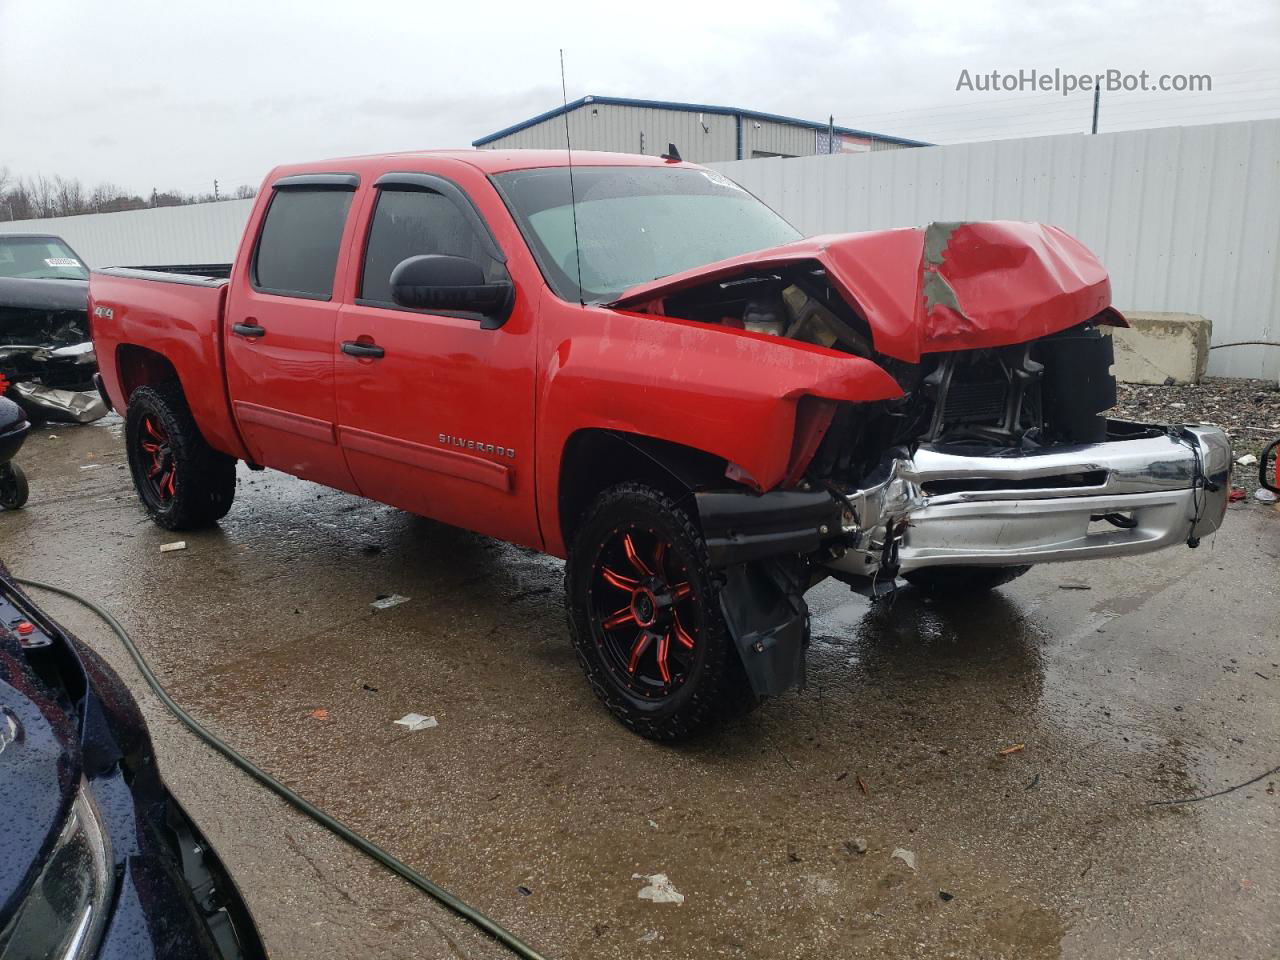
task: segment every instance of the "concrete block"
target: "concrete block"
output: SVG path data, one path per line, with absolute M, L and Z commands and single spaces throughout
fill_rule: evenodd
M 1101 327 L 1113 337 L 1115 361 L 1112 372 L 1120 382 L 1140 384 L 1164 384 L 1170 380 L 1178 384 L 1198 383 L 1205 373 L 1208 364 L 1212 325 L 1209 319 L 1199 315 L 1179 313 L 1125 311 L 1124 315 L 1130 324 L 1129 328 Z

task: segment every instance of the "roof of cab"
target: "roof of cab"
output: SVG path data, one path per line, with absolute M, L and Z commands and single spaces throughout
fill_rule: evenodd
M 392 170 L 412 169 L 416 165 L 445 160 L 467 163 L 487 175 L 525 169 L 567 166 L 569 155 L 565 150 L 530 150 L 526 149 L 494 150 L 457 149 L 420 151 L 351 157 L 284 165 L 273 170 L 269 179 L 273 181 L 283 176 L 317 173 L 351 173 L 374 175 Z M 636 154 L 589 151 L 573 151 L 572 158 L 574 166 L 658 166 L 677 165 L 658 157 Z M 681 166 L 694 166 L 682 162 Z

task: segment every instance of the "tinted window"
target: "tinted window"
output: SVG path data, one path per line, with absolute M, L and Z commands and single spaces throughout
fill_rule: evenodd
M 352 191 L 329 189 L 290 189 L 277 191 L 271 201 L 260 236 L 254 268 L 254 282 L 258 288 L 272 292 L 324 299 L 330 299 L 343 228 L 353 195 Z
M 486 253 L 486 249 L 470 222 L 447 197 L 428 190 L 382 189 L 379 195 L 368 239 L 360 295 L 360 299 L 391 304 L 390 276 L 395 267 L 407 257 L 428 254 L 443 254 L 471 258 L 484 268 L 487 281 L 500 279 L 500 266 Z

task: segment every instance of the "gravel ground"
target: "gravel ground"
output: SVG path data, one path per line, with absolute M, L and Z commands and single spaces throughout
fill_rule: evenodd
M 1218 426 L 1229 432 L 1236 458 L 1250 454 L 1259 457 L 1265 447 L 1280 436 L 1280 389 L 1274 381 L 1218 378 L 1207 378 L 1198 384 L 1161 386 L 1118 384 L 1118 401 L 1112 416 L 1157 423 L 1205 423 Z M 1233 486 L 1244 489 L 1251 499 L 1259 486 L 1257 465 L 1242 466 L 1237 463 L 1233 469 Z

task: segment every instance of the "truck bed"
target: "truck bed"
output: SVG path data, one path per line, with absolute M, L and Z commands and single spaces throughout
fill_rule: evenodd
M 109 268 L 92 272 L 89 287 L 89 315 L 104 386 L 115 410 L 123 411 L 134 386 L 150 378 L 140 375 L 158 365 L 168 365 L 183 383 L 187 401 L 208 442 L 214 448 L 243 459 L 247 455 L 231 415 L 226 386 L 221 328 L 229 280 L 196 275 L 123 268 Z

